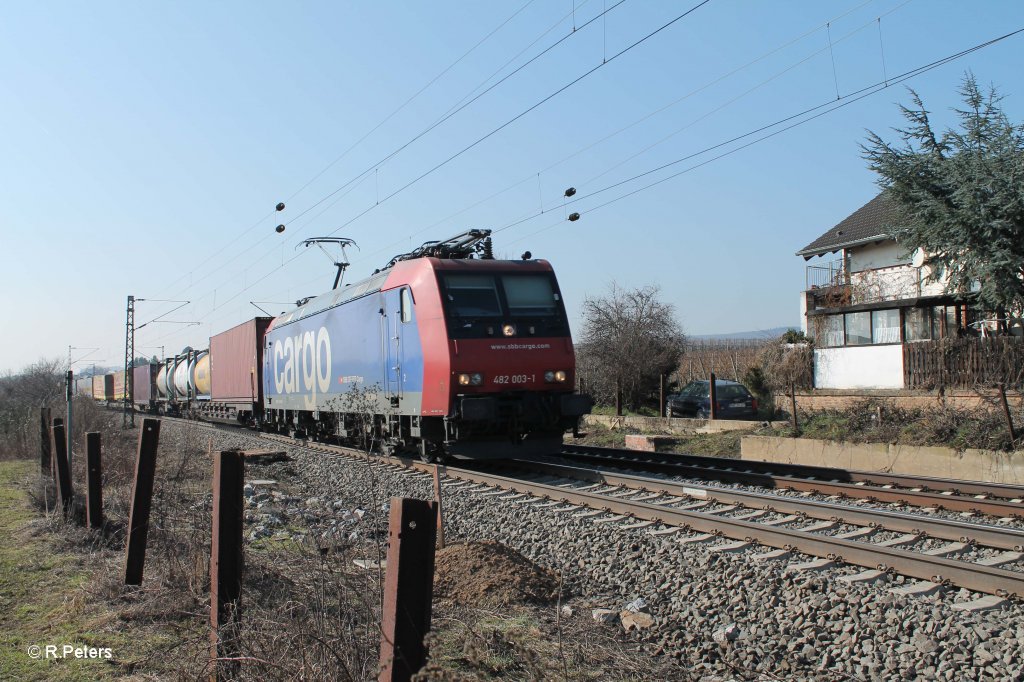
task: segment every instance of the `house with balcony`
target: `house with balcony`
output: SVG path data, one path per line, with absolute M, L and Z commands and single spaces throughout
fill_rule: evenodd
M 801 295 L 801 315 L 805 333 L 815 340 L 814 361 L 814 387 L 830 389 L 901 389 L 915 386 L 912 376 L 914 343 L 976 335 L 984 324 L 983 316 L 972 303 L 973 296 L 947 294 L 942 278 L 931 282 L 932 266 L 923 253 L 898 243 L 889 234 L 900 217 L 894 204 L 883 192 L 796 253 L 807 261 L 805 289 Z

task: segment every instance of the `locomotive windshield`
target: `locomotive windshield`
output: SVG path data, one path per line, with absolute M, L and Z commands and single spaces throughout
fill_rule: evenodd
M 567 333 L 567 322 L 553 276 L 547 273 L 505 273 L 483 274 L 444 273 L 440 276 L 447 318 L 459 323 L 448 327 L 453 338 L 469 338 L 490 336 L 500 333 L 500 320 L 515 321 L 529 335 L 559 335 Z
M 531 316 L 540 315 L 554 315 L 557 311 L 557 300 L 549 278 L 541 275 L 528 275 L 524 276 L 506 275 L 501 278 L 510 314 L 514 316 L 527 315 Z
M 496 317 L 502 314 L 494 277 L 486 275 L 453 275 L 446 278 L 449 307 L 449 314 L 456 317 L 477 317 L 481 316 Z

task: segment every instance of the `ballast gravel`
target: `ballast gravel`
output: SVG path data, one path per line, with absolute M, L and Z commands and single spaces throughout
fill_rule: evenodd
M 807 573 L 787 573 L 788 565 L 813 559 L 797 554 L 786 560 L 755 561 L 751 555 L 767 550 L 758 547 L 731 554 L 711 554 L 706 543 L 681 545 L 678 534 L 651 535 L 658 527 L 623 529 L 625 521 L 605 523 L 527 504 L 508 502 L 470 490 L 471 486 L 444 487 L 443 504 L 448 540 L 496 540 L 512 547 L 539 564 L 562 573 L 566 591 L 580 607 L 618 609 L 639 597 L 646 601 L 655 624 L 629 634 L 651 654 L 675 657 L 699 680 L 757 679 L 762 672 L 769 679 L 840 680 L 1016 680 L 1024 677 L 1024 608 L 1013 600 L 996 609 L 975 613 L 954 610 L 951 606 L 983 596 L 954 588 L 925 599 L 891 593 L 892 587 L 915 582 L 901 577 L 871 584 L 846 584 L 837 579 L 863 569 L 847 566 Z M 293 461 L 259 467 L 259 478 L 284 479 L 302 492 L 292 497 L 250 489 L 250 501 L 282 502 L 285 517 L 301 519 L 314 532 L 345 532 L 355 514 L 363 527 L 386 527 L 386 503 L 392 495 L 433 499 L 433 484 L 429 477 L 330 454 L 283 446 Z M 227 434 L 216 438 L 217 447 L 281 447 L 278 443 L 242 435 Z M 266 521 L 274 512 L 261 509 L 247 513 Z M 273 523 L 261 523 L 261 533 L 267 534 Z M 359 540 L 359 531 L 351 531 L 348 540 Z

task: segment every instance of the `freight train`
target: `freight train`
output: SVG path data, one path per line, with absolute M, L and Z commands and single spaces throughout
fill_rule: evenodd
M 133 367 L 131 398 L 136 410 L 245 424 L 259 429 L 325 441 L 356 443 L 390 453 L 417 454 L 428 461 L 456 457 L 513 457 L 557 451 L 565 432 L 577 429 L 580 418 L 593 406 L 590 398 L 575 391 L 575 357 L 565 306 L 551 265 L 526 253 L 521 260 L 494 260 L 488 230 L 473 230 L 443 242 L 429 242 L 409 253 L 400 255 L 367 278 L 306 300 L 278 318 L 258 317 L 210 338 L 208 350 L 190 349 L 160 363 Z M 125 388 L 109 375 L 93 379 L 93 397 L 110 402 L 125 401 Z

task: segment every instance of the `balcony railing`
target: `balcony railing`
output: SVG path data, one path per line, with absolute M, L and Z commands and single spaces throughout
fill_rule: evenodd
M 824 265 L 810 265 L 806 267 L 806 290 L 818 289 L 834 287 L 848 284 L 848 274 L 845 269 L 843 259 L 838 259 Z

